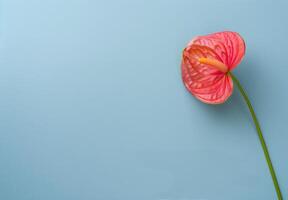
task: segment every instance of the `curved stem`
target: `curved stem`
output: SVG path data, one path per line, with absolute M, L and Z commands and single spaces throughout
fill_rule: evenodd
M 230 72 L 228 73 L 232 78 L 234 82 L 235 82 L 241 93 L 248 107 L 254 122 L 262 148 L 264 152 L 265 157 L 270 171 L 271 176 L 273 180 L 274 185 L 278 198 L 278 200 L 283 200 L 283 199 L 279 185 L 277 179 L 272 163 L 268 150 L 267 146 L 264 139 L 260 126 L 259 122 L 257 118 L 251 103 L 245 91 L 236 77 Z

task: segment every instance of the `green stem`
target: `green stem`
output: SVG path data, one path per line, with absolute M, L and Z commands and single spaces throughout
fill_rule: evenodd
M 272 163 L 268 150 L 267 146 L 264 139 L 260 126 L 259 122 L 257 118 L 251 103 L 245 91 L 236 77 L 230 72 L 228 72 L 231 77 L 236 84 L 240 91 L 248 107 L 253 119 L 254 123 L 255 124 L 259 139 L 261 143 L 262 148 L 264 152 L 265 157 L 270 171 L 271 176 L 273 180 L 274 185 L 278 198 L 278 200 L 283 200 L 283 199 L 279 185 L 277 179 Z

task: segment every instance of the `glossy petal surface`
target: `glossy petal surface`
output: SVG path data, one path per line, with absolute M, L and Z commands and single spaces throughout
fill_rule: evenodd
M 229 97 L 232 93 L 233 89 L 233 83 L 231 77 L 215 68 L 199 62 L 199 58 L 207 58 L 216 59 L 221 61 L 221 59 L 214 50 L 206 46 L 192 44 L 185 48 L 183 52 L 182 65 L 182 75 L 183 81 L 186 87 L 194 96 L 200 100 L 205 103 L 214 104 L 219 104 L 225 102 Z
M 241 36 L 237 33 L 236 32 L 224 31 L 226 32 L 221 32 L 207 35 L 203 36 L 199 36 L 192 40 L 190 44 L 189 45 L 195 44 L 209 47 L 214 50 L 215 54 L 216 53 L 223 63 L 227 65 L 230 70 L 234 69 L 241 61 L 245 53 L 245 43 Z
M 182 77 L 186 87 L 193 95 L 204 103 L 215 104 L 219 104 L 224 102 L 231 96 L 233 89 L 233 82 L 230 76 L 224 72 L 230 71 L 236 67 L 241 61 L 245 53 L 245 43 L 241 36 L 238 33 L 229 31 L 225 31 L 197 37 L 192 40 L 183 51 L 182 66 Z

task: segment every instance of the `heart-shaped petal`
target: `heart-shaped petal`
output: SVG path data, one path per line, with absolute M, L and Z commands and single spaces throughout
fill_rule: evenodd
M 206 64 L 200 63 L 201 58 L 212 59 L 220 63 L 221 59 L 211 48 L 204 46 L 196 45 L 192 44 L 185 48 L 183 52 L 182 65 L 182 78 L 184 83 L 186 87 L 194 96 L 200 100 L 205 103 L 212 104 L 219 104 L 225 102 L 229 97 L 232 93 L 233 89 L 233 82 L 230 76 L 216 68 Z

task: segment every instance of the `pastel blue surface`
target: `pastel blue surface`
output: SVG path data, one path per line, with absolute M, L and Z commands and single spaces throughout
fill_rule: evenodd
M 194 99 L 184 88 L 180 74 L 181 51 L 193 36 L 225 30 L 237 31 L 245 38 L 247 45 L 247 56 L 235 71 L 248 93 L 259 117 L 284 196 L 288 200 L 287 121 L 288 108 L 287 104 L 288 66 L 286 61 L 288 52 L 287 1 L 228 0 L 202 1 L 133 1 L 51 0 L 47 1 L 31 0 L 2 0 L 0 6 L 0 177 L 0 200 L 179 200 L 271 200 L 277 198 L 255 129 L 246 106 L 237 89 L 227 103 L 217 106 L 206 105 Z

